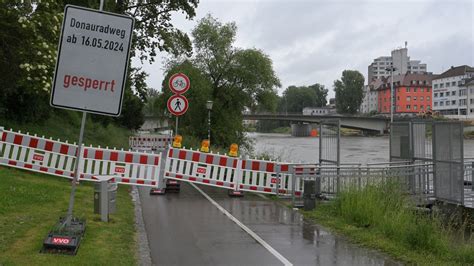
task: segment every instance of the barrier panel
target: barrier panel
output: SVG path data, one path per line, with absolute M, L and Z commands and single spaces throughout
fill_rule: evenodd
M 97 180 L 94 176 L 114 176 L 114 182 L 125 184 L 148 186 L 152 186 L 153 187 L 157 185 L 160 171 L 160 164 L 161 154 L 153 154 L 130 151 L 116 150 L 90 146 L 90 147 L 83 147 L 82 159 L 79 164 L 81 175 L 81 179 L 90 179 Z
M 238 162 L 238 158 L 231 157 L 224 155 L 215 154 L 183 149 L 169 148 L 165 166 L 164 177 L 170 179 L 179 180 L 183 180 L 191 182 L 230 189 L 235 189 L 236 180 L 238 176 L 237 172 Z
M 220 154 L 204 153 L 197 151 L 183 149 L 169 148 L 165 166 L 164 177 L 169 179 L 180 180 L 229 189 L 274 194 L 289 194 L 292 189 L 291 176 L 289 173 L 289 165 L 275 162 L 260 160 L 243 159 Z
M 255 159 L 242 159 L 242 177 L 239 186 L 239 190 L 272 194 L 281 194 L 286 195 L 290 194 L 293 190 L 291 178 L 292 177 L 289 172 L 289 164 Z
M 19 132 L 9 131 L 0 128 L 1 137 L 0 146 L 0 165 L 2 165 L 69 178 L 74 177 L 74 168 L 77 150 L 77 145 L 36 136 L 33 136 Z M 119 150 L 106 149 L 98 147 L 84 147 L 82 150 L 82 158 L 79 164 L 80 179 L 93 180 L 98 180 L 96 176 L 113 176 L 115 182 L 126 184 L 149 186 L 157 186 L 159 175 L 161 154 L 153 154 Z
M 65 177 L 72 178 L 74 174 L 74 164 L 76 159 L 77 145 L 43 138 L 45 137 L 32 136 L 28 134 L 0 129 L 1 136 L 0 149 L 0 164 L 12 167 L 23 169 Z
M 136 150 L 153 150 L 153 151 L 166 149 L 167 147 L 171 145 L 172 141 L 173 141 L 171 136 L 167 135 L 141 135 L 139 136 L 130 136 L 129 139 L 129 145 L 131 149 Z

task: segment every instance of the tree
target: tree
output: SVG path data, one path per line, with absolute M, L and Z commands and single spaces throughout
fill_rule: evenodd
M 344 70 L 342 74 L 341 80 L 336 80 L 334 83 L 334 87 L 336 95 L 336 108 L 338 113 L 345 114 L 353 114 L 357 113 L 363 98 L 363 94 L 364 76 L 360 72 L 353 70 Z
M 323 85 L 317 83 L 309 86 L 302 86 L 298 87 L 294 86 L 289 86 L 284 92 L 278 110 L 281 112 L 286 112 L 301 113 L 304 107 L 321 107 L 326 106 L 327 101 L 326 99 L 328 91 Z
M 100 1 L 90 0 L 66 0 L 62 1 L 48 0 L 34 0 L 30 1 L 0 1 L 0 58 L 0 69 L 2 76 L 0 83 L 0 115 L 19 121 L 43 121 L 53 109 L 49 107 L 49 97 L 56 58 L 56 54 L 64 6 L 70 4 L 98 9 Z M 192 47 L 189 37 L 171 24 L 171 15 L 176 12 L 181 12 L 189 19 L 194 18 L 198 0 L 180 1 L 144 1 L 105 0 L 104 10 L 129 15 L 135 18 L 134 33 L 132 44 L 131 55 L 152 62 L 159 51 L 168 52 L 175 55 L 182 54 L 191 55 Z M 135 113 L 142 109 L 145 101 L 148 88 L 145 81 L 147 75 L 143 70 L 136 68 L 129 68 L 126 89 L 122 114 L 127 116 L 116 119 L 119 123 L 129 125 L 135 129 L 137 122 L 129 121 L 135 117 L 140 122 L 141 113 Z M 92 116 L 102 122 L 108 122 L 112 119 L 100 118 Z
M 192 66 L 198 69 L 208 84 L 207 99 L 214 102 L 212 113 L 211 142 L 223 146 L 227 146 L 234 142 L 244 144 L 244 138 L 242 120 L 242 113 L 246 108 L 254 110 L 258 108 L 268 110 L 276 107 L 275 88 L 281 85 L 274 72 L 271 59 L 261 51 L 257 49 L 242 49 L 233 47 L 237 29 L 234 23 L 223 24 L 209 15 L 200 20 L 192 32 L 195 55 L 190 62 Z M 193 123 L 191 132 L 199 133 L 208 128 L 197 118 L 198 123 Z M 194 118 L 195 113 L 207 112 L 204 106 L 200 106 L 198 110 L 190 110 L 188 115 Z M 191 78 L 191 90 L 195 90 L 194 80 Z M 170 68 L 168 76 L 173 73 L 176 69 Z

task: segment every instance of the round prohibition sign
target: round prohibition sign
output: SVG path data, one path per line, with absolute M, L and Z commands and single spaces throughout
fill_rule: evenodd
M 168 99 L 167 104 L 167 105 L 169 112 L 176 116 L 180 116 L 184 114 L 187 110 L 189 105 L 188 102 L 187 98 L 182 95 L 173 95 Z
M 171 91 L 177 94 L 182 94 L 186 92 L 190 87 L 190 81 L 188 77 L 184 74 L 182 73 L 178 73 L 173 75 L 172 75 L 169 80 L 169 87 Z

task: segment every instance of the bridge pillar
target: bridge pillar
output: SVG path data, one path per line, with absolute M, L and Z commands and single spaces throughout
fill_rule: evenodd
M 291 124 L 291 132 L 292 136 L 299 137 L 303 137 L 310 136 L 311 130 L 312 129 L 311 124 Z

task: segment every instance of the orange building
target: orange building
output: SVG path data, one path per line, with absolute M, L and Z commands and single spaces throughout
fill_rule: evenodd
M 394 86 L 395 90 L 394 94 L 396 108 L 395 113 L 417 113 L 433 109 L 432 108 L 432 97 L 431 82 L 434 77 L 432 74 L 407 74 L 394 76 Z M 391 77 L 382 80 L 383 82 L 376 89 L 378 92 L 378 113 L 390 113 L 390 97 Z

